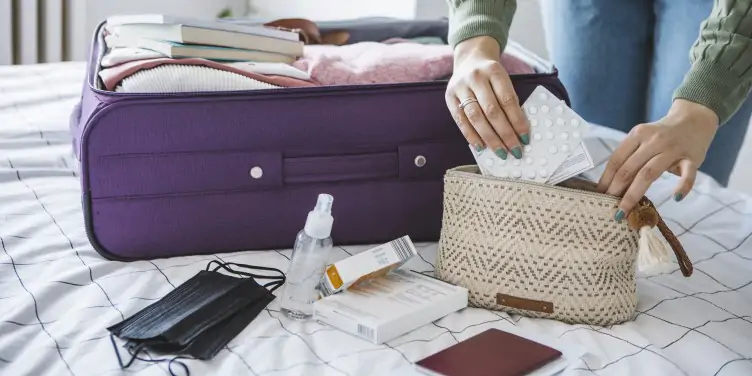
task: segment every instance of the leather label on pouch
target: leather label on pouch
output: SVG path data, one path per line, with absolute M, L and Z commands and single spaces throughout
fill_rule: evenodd
M 497 304 L 513 308 L 546 313 L 553 313 L 554 311 L 553 303 L 544 301 L 522 298 L 504 294 L 498 293 L 496 298 Z

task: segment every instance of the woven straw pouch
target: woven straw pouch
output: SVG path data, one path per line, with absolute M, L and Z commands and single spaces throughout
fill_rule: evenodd
M 619 201 L 617 197 L 596 193 L 594 183 L 572 179 L 557 186 L 482 176 L 476 165 L 460 167 L 447 171 L 444 182 L 444 209 L 436 272 L 439 279 L 470 289 L 470 305 L 525 316 L 555 319 L 563 322 L 606 326 L 631 320 L 637 306 L 636 271 L 639 256 L 643 265 L 656 265 L 661 262 L 671 264 L 669 250 L 652 230 L 656 226 L 672 248 L 684 277 L 692 274 L 691 262 L 676 238 L 661 219 L 652 203 L 645 197 L 623 222 L 617 223 L 613 219 Z

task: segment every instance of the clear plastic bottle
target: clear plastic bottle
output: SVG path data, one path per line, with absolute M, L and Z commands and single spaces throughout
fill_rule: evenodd
M 292 253 L 290 264 L 286 276 L 286 282 L 280 300 L 280 307 L 283 314 L 292 319 L 308 319 L 312 317 L 312 304 L 318 297 L 318 285 L 325 272 L 333 244 L 332 238 L 330 236 L 333 223 L 333 218 L 331 212 L 333 201 L 333 196 L 326 194 L 320 194 L 314 209 L 309 212 L 304 228 L 297 235 Z

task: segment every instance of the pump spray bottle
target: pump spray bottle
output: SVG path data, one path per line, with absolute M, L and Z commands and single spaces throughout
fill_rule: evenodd
M 328 194 L 320 194 L 314 209 L 308 213 L 307 219 L 304 228 L 297 235 L 286 277 L 286 283 L 280 301 L 281 312 L 290 319 L 306 319 L 311 318 L 313 313 L 312 304 L 318 297 L 317 287 L 325 271 L 330 255 L 333 243 L 330 236 L 333 223 L 331 212 L 334 197 Z

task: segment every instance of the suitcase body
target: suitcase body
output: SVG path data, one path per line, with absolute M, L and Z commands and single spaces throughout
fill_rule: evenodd
M 106 258 L 123 261 L 247 250 L 289 249 L 321 192 L 334 195 L 332 236 L 337 245 L 382 243 L 408 234 L 415 242 L 436 241 L 440 234 L 444 172 L 453 166 L 475 163 L 467 143 L 452 120 L 443 99 L 447 81 L 395 84 L 293 88 L 250 91 L 155 94 L 118 93 L 102 90 L 98 80 L 99 61 L 106 52 L 100 26 L 95 33 L 80 104 L 74 110 L 70 120 L 74 150 L 79 161 L 86 232 L 93 247 Z M 553 67 L 531 55 L 525 57 L 540 73 L 512 77 L 517 93 L 523 102 L 537 85 L 543 85 L 569 105 L 569 99 Z

